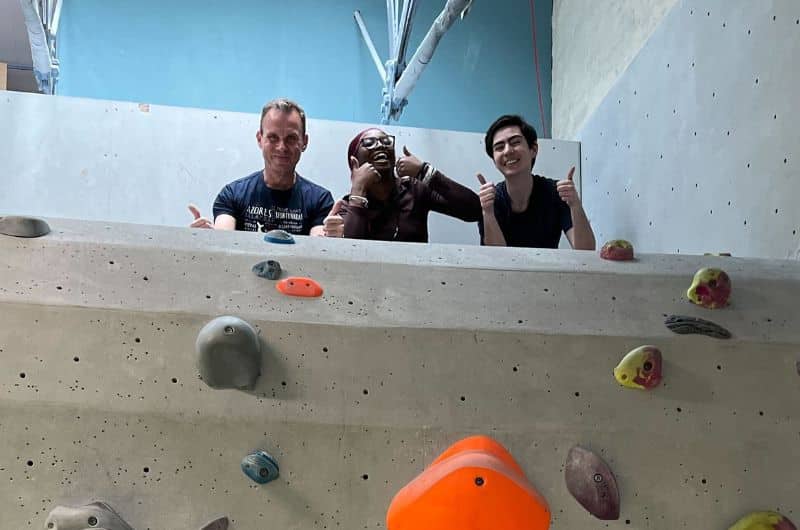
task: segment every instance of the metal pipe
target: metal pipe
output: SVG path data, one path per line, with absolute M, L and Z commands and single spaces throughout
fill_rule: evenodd
M 354 13 L 354 17 L 359 28 L 380 76 L 382 80 L 386 80 L 386 72 L 366 26 L 360 13 L 357 9 Z
M 412 26 L 411 22 L 416 5 L 415 0 L 404 0 L 403 9 L 403 13 L 401 21 L 399 46 L 398 47 L 396 59 L 400 73 L 404 70 L 406 65 L 405 56 L 407 51 L 409 38 Z
M 58 63 L 54 60 L 50 48 L 50 42 L 42 22 L 37 0 L 19 0 L 22 10 L 28 34 L 31 50 L 34 74 L 40 91 L 49 94 L 54 94 L 55 81 L 58 76 Z
M 61 9 L 63 4 L 63 0 L 53 0 L 55 5 L 51 22 L 51 26 L 50 31 L 52 36 L 55 37 L 57 33 L 59 24 L 60 23 Z
M 472 0 L 447 0 L 446 5 L 433 24 L 409 62 L 408 66 L 402 74 L 396 84 L 394 94 L 394 102 L 399 108 L 413 88 L 427 65 L 430 61 L 441 38 L 465 9 L 471 5 Z
M 395 18 L 395 0 L 386 0 L 387 8 L 387 27 L 389 46 L 389 53 L 390 57 L 394 55 L 394 46 L 396 29 Z

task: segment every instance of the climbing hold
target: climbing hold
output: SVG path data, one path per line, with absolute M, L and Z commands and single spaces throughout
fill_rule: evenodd
M 666 327 L 672 331 L 679 334 L 700 334 L 719 339 L 727 339 L 731 337 L 731 333 L 726 329 L 713 322 L 704 319 L 679 315 L 670 315 L 665 321 Z
M 226 517 L 221 517 L 210 522 L 203 526 L 200 530 L 227 530 L 229 526 L 229 519 Z
M 45 527 L 49 530 L 134 530 L 111 506 L 104 502 L 100 501 L 78 507 L 58 506 L 52 510 L 46 520 Z
M 701 268 L 694 276 L 693 281 L 687 292 L 687 296 L 691 302 L 709 309 L 714 309 L 726 306 L 731 292 L 731 283 L 730 279 L 726 273 L 720 269 L 714 268 Z
M 651 389 L 659 385 L 662 378 L 662 355 L 659 349 L 654 346 L 645 345 L 637 348 L 629 352 L 614 369 L 614 378 L 622 385 L 629 388 L 642 389 Z
M 42 236 L 48 234 L 51 230 L 47 222 L 39 218 L 20 216 L 8 216 L 4 217 L 0 216 L 0 234 L 11 236 L 27 238 L 33 238 Z
M 776 512 L 764 511 L 762 512 L 753 512 L 745 516 L 728 529 L 730 530 L 797 530 L 796 526 L 787 518 Z
M 280 244 L 294 244 L 295 240 L 291 234 L 283 230 L 278 229 L 274 229 L 267 232 L 264 237 L 264 240 L 268 242 Z
M 279 262 L 272 260 L 264 261 L 255 264 L 252 268 L 253 272 L 260 277 L 272 280 L 277 280 L 280 276 L 282 271 Z
M 569 452 L 565 467 L 565 479 L 568 490 L 573 496 L 589 513 L 602 520 L 615 520 L 619 518 L 620 512 L 620 495 L 614 474 L 605 462 L 597 454 L 576 445 Z
M 619 239 L 606 242 L 600 250 L 600 257 L 603 259 L 615 261 L 629 261 L 634 259 L 634 250 L 632 244 L 626 240 Z
M 310 278 L 302 277 L 290 277 L 279 281 L 276 285 L 276 288 L 285 295 L 301 297 L 320 297 L 323 293 L 323 289 L 317 282 Z
M 477 530 L 489 528 L 501 528 L 505 530 L 547 530 L 550 525 L 550 512 L 546 501 L 533 487 L 511 455 L 502 445 L 487 436 L 473 436 L 456 443 L 439 456 L 431 465 L 396 494 L 387 512 L 386 527 L 392 530 L 418 530 L 423 527 L 441 530 Z
M 246 456 L 242 459 L 241 466 L 243 472 L 254 481 L 260 484 L 265 484 L 278 478 L 279 474 L 279 467 L 276 460 L 269 454 L 265 451 L 259 450 Z
M 260 344 L 257 332 L 250 324 L 234 316 L 221 316 L 207 323 L 198 334 L 196 342 L 197 364 L 203 381 L 211 387 L 219 389 L 225 388 L 252 389 L 261 372 L 261 363 Z

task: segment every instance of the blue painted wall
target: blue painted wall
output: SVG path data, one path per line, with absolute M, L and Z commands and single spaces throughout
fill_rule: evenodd
M 388 51 L 385 2 L 378 0 L 245 0 L 223 2 L 215 0 L 140 0 L 132 1 L 82 0 L 64 2 L 59 38 L 59 55 L 62 73 L 58 94 L 256 113 L 267 100 L 283 95 L 300 101 L 312 118 L 367 122 L 379 122 L 382 84 L 351 13 L 359 8 L 383 59 Z M 470 13 L 444 36 L 431 63 L 412 93 L 399 125 L 482 132 L 495 117 L 508 112 L 522 113 L 543 132 L 534 60 L 530 0 L 476 0 Z M 550 123 L 552 0 L 535 0 L 536 28 L 545 122 Z M 413 52 L 444 4 L 444 0 L 420 0 L 409 50 Z

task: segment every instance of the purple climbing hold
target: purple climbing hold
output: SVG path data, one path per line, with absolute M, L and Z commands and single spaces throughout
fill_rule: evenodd
M 615 520 L 619 518 L 620 512 L 620 495 L 614 474 L 605 462 L 597 454 L 575 445 L 569 452 L 565 467 L 565 479 L 568 490 L 579 503 L 594 516 L 602 520 Z

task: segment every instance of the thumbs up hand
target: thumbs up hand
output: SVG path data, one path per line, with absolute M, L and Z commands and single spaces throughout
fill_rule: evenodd
M 210 220 L 208 218 L 202 217 L 200 212 L 196 205 L 192 204 L 188 204 L 188 208 L 193 216 L 193 221 L 189 226 L 192 228 L 214 229 L 214 223 Z
M 486 214 L 494 215 L 494 206 L 496 190 L 493 182 L 487 182 L 482 174 L 478 173 L 476 176 L 481 185 L 478 193 L 482 210 Z
M 565 180 L 561 180 L 557 182 L 557 191 L 561 199 L 571 208 L 581 205 L 573 179 L 575 169 L 574 165 L 569 171 Z
M 410 152 L 405 145 L 403 148 L 403 156 L 399 157 L 396 163 L 396 171 L 399 177 L 408 177 L 415 178 L 419 177 L 424 164 L 421 160 Z
M 344 223 L 343 218 L 339 214 L 345 202 L 341 199 L 336 201 L 328 215 L 323 221 L 323 235 L 326 237 L 344 237 Z

